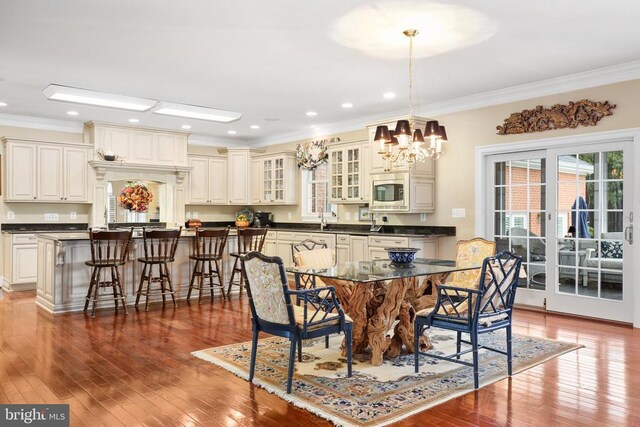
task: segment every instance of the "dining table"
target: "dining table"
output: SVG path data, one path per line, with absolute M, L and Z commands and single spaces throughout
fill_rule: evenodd
M 297 286 L 306 281 L 304 276 L 314 276 L 320 278 L 325 285 L 334 287 L 340 305 L 353 322 L 353 353 L 361 354 L 371 350 L 371 363 L 375 366 L 382 365 L 384 357 L 396 358 L 404 352 L 414 353 L 414 320 L 417 312 L 435 306 L 437 295 L 436 287 L 450 274 L 457 271 L 480 269 L 480 265 L 463 268 L 457 267 L 455 261 L 438 259 L 425 259 L 417 258 L 411 265 L 396 265 L 388 260 L 379 260 L 338 263 L 330 268 L 287 267 L 287 272 L 294 274 Z M 420 349 L 432 349 L 428 336 L 422 335 L 420 339 Z

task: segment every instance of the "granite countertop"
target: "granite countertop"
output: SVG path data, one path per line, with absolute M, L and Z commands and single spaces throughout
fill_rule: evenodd
M 23 223 L 4 223 L 2 226 L 1 232 L 7 234 L 36 234 L 45 232 L 66 233 L 75 233 L 79 231 L 84 231 L 88 230 L 88 223 L 31 223 L 27 224 Z

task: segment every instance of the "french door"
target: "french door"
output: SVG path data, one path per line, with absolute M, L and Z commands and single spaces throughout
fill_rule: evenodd
M 518 303 L 543 307 L 549 310 L 627 322 L 632 321 L 632 242 L 632 191 L 631 142 L 612 142 L 589 145 L 487 156 L 487 192 L 488 196 L 486 234 L 497 242 L 498 251 L 508 249 L 522 256 L 526 278 L 521 278 L 516 298 Z

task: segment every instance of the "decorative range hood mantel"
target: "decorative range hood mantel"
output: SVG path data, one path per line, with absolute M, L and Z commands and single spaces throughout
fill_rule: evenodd
M 187 174 L 192 168 L 188 166 L 154 165 L 122 162 L 97 160 L 93 160 L 88 162 L 95 170 L 97 180 L 102 181 L 108 171 L 126 172 L 139 174 L 150 173 L 168 173 L 176 175 L 176 182 L 179 184 L 183 182 Z

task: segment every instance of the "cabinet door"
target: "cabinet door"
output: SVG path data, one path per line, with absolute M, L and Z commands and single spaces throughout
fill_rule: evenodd
M 37 262 L 33 262 L 37 259 L 37 244 L 30 245 L 13 245 L 12 285 L 13 284 L 35 283 L 37 279 Z
M 374 247 L 370 247 L 369 250 L 369 260 L 373 261 L 378 260 L 388 260 L 388 256 L 386 250 L 383 248 Z
M 381 149 L 381 145 L 373 141 L 375 134 L 375 126 L 369 131 L 370 137 L 369 139 L 370 143 L 369 147 L 370 159 L 370 174 L 379 174 L 387 172 L 389 169 L 389 161 L 384 159 L 379 153 Z
M 278 241 L 277 246 L 277 256 L 282 258 L 284 266 L 288 267 L 293 265 L 291 250 L 291 241 Z
M 37 163 L 38 189 L 38 200 L 45 201 L 64 201 L 63 180 L 63 148 L 54 146 L 42 145 L 38 147 Z
M 132 140 L 133 157 L 132 162 L 149 163 L 154 162 L 155 148 L 154 133 L 142 131 L 132 131 L 130 135 Z
M 249 191 L 250 173 L 249 169 L 250 165 L 249 154 L 248 152 L 229 152 L 228 159 L 228 195 L 229 204 L 240 204 L 245 205 L 249 203 Z
M 262 174 L 262 193 L 261 200 L 265 202 L 272 202 L 274 199 L 274 163 L 273 159 L 263 159 L 261 168 Z
M 132 158 L 132 153 L 130 150 L 130 131 L 125 129 L 119 129 L 107 128 L 105 131 L 105 151 L 113 151 L 116 155 L 128 160 Z
M 365 236 L 350 236 L 350 260 L 353 262 L 365 261 L 369 260 L 368 243 L 368 238 Z
M 345 170 L 344 179 L 344 192 L 346 201 L 361 201 L 361 195 L 360 191 L 361 181 L 361 155 L 360 157 L 361 150 L 359 145 L 357 146 L 345 148 L 344 154 L 345 158 L 344 166 Z
M 343 189 L 343 159 L 344 153 L 342 149 L 329 150 L 329 168 L 330 174 L 329 178 L 330 196 L 330 201 L 337 203 L 339 203 L 345 200 Z
M 227 204 L 227 191 L 228 187 L 227 182 L 228 176 L 226 159 L 222 158 L 215 158 L 213 159 L 209 159 L 209 200 L 211 203 L 222 204 Z
M 252 165 L 251 170 L 252 175 L 251 176 L 251 204 L 257 204 L 262 202 L 263 190 L 262 171 L 263 159 L 253 159 L 251 162 Z
M 64 148 L 64 168 L 63 172 L 64 178 L 64 200 L 71 202 L 88 202 L 88 187 L 89 189 L 88 177 L 87 150 L 83 148 Z
M 339 245 L 336 247 L 336 251 L 337 265 L 341 265 L 346 262 L 350 262 L 350 249 L 348 245 Z
M 263 248 L 263 254 L 264 254 L 268 256 L 277 256 L 277 244 L 275 240 L 266 239 Z
M 435 199 L 434 195 L 435 187 L 435 183 L 430 180 L 415 180 L 411 182 L 410 187 L 411 194 L 410 199 L 411 204 L 410 209 L 415 212 L 424 212 L 431 213 L 435 211 Z
M 182 159 L 180 158 L 182 157 L 178 149 L 180 146 L 179 136 L 170 134 L 157 134 L 157 145 L 156 158 L 159 164 L 180 164 Z
M 273 195 L 272 202 L 284 202 L 285 187 L 284 176 L 284 157 L 278 157 L 274 159 L 273 180 Z
M 6 184 L 5 188 L 7 189 L 6 200 L 15 201 L 21 201 L 35 200 L 37 197 L 37 181 L 36 170 L 37 166 L 36 159 L 36 146 L 32 144 L 12 143 L 8 144 L 7 162 L 5 163 L 6 173 Z
M 192 168 L 189 173 L 189 193 L 188 197 L 189 203 L 196 204 L 204 204 L 209 203 L 209 194 L 208 190 L 209 186 L 208 176 L 209 170 L 209 160 L 206 158 L 197 158 L 193 157 L 189 159 L 189 166 Z

